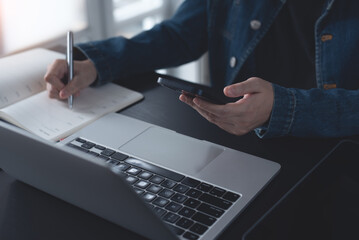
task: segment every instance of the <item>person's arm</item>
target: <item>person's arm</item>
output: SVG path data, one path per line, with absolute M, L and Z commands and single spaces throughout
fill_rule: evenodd
M 179 8 L 174 17 L 157 25 L 153 29 L 141 33 L 131 39 L 127 39 L 122 37 L 117 37 L 106 40 L 79 44 L 76 47 L 74 56 L 80 56 L 74 64 L 75 75 L 72 81 L 66 85 L 60 80 L 67 75 L 66 60 L 57 60 L 49 66 L 48 70 L 44 77 L 47 84 L 48 93 L 51 98 L 64 99 L 73 94 L 78 94 L 80 90 L 88 86 L 98 86 L 110 81 L 126 79 L 132 76 L 153 71 L 157 69 L 165 68 L 179 65 L 189 62 L 198 58 L 207 50 L 207 1 L 199 0 L 187 0 Z
M 318 89 L 305 90 L 290 88 L 285 88 L 273 83 L 274 95 L 274 103 L 269 123 L 267 127 L 257 128 L 256 132 L 259 137 L 265 138 L 283 136 L 288 135 L 302 137 L 338 137 L 349 136 L 359 134 L 359 90 L 332 89 L 328 90 Z
M 206 13 L 207 7 L 206 1 L 200 0 L 187 0 L 181 5 L 176 13 L 172 18 L 157 25 L 149 31 L 145 31 L 130 39 L 122 37 L 117 37 L 102 41 L 79 44 L 77 46 L 94 64 L 97 70 L 98 75 L 98 79 L 94 85 L 98 85 L 135 74 L 152 71 L 158 69 L 176 66 L 192 61 L 200 57 L 203 53 L 207 51 L 207 17 Z
M 207 102 L 199 98 L 192 98 L 182 94 L 180 99 L 192 107 L 208 120 L 228 132 L 237 135 L 243 135 L 254 130 L 259 137 L 266 138 L 285 136 L 310 137 L 338 137 L 349 136 L 359 134 L 359 90 L 332 89 L 328 90 L 317 89 L 305 90 L 282 87 L 259 78 L 251 78 L 245 81 L 228 86 L 224 90 L 225 95 L 229 97 L 244 97 L 236 102 L 223 105 L 218 105 Z

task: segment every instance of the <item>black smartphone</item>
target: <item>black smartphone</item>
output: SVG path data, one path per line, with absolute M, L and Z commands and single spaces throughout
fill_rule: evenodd
M 235 102 L 239 98 L 230 98 L 224 95 L 222 88 L 217 90 L 213 88 L 203 85 L 179 79 L 174 77 L 167 76 L 165 77 L 159 77 L 157 82 L 161 85 L 184 94 L 192 96 L 196 96 L 201 98 L 207 101 L 217 104 L 225 104 L 231 102 Z

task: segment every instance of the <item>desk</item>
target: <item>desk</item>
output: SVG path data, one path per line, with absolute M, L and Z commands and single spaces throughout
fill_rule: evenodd
M 219 129 L 202 118 L 193 110 L 178 100 L 178 94 L 156 85 L 156 78 L 152 75 L 142 77 L 144 84 L 129 85 L 127 86 L 143 93 L 146 99 L 122 111 L 121 113 L 136 118 L 174 130 L 180 133 L 219 144 L 271 160 L 280 163 L 282 167 L 281 171 L 267 187 L 235 220 L 222 235 L 219 239 L 239 239 L 246 230 L 307 172 L 316 163 L 331 149 L 338 143 L 340 139 L 300 139 L 289 137 L 265 140 L 261 140 L 252 133 L 240 137 L 231 135 Z M 54 240 L 61 239 L 97 239 L 124 239 L 139 240 L 144 238 L 80 209 L 20 182 L 3 172 L 0 172 L 0 239 L 50 239 Z

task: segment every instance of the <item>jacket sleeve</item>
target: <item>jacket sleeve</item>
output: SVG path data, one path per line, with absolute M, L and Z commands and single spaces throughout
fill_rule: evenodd
M 86 43 L 77 45 L 77 46 L 87 57 L 93 61 L 98 72 L 98 79 L 95 85 L 100 85 L 118 79 L 125 78 L 132 75 L 180 65 L 194 60 L 200 57 L 203 53 L 207 51 L 207 1 L 199 0 L 186 0 L 179 8 L 176 13 L 172 18 L 154 26 L 151 30 L 145 31 L 129 39 L 122 37 L 116 37 L 105 40 Z
M 256 134 L 262 138 L 268 138 L 289 135 L 301 137 L 338 137 L 349 136 L 359 134 L 359 90 L 333 89 L 328 90 L 316 89 L 305 90 L 290 88 L 285 88 L 273 83 L 274 93 L 274 104 L 269 122 L 266 126 L 255 129 Z

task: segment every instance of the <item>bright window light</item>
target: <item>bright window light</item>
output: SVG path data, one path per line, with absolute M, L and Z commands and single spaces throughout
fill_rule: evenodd
M 154 10 L 156 10 L 162 7 L 163 5 L 163 0 L 113 0 L 114 8 L 114 13 L 113 11 L 115 21 L 118 22 L 130 19 L 140 15 L 145 14 Z
M 4 53 L 13 51 L 51 40 L 63 35 L 68 30 L 78 31 L 87 28 L 86 4 L 86 0 L 4 0 L 0 0 L 0 50 Z

